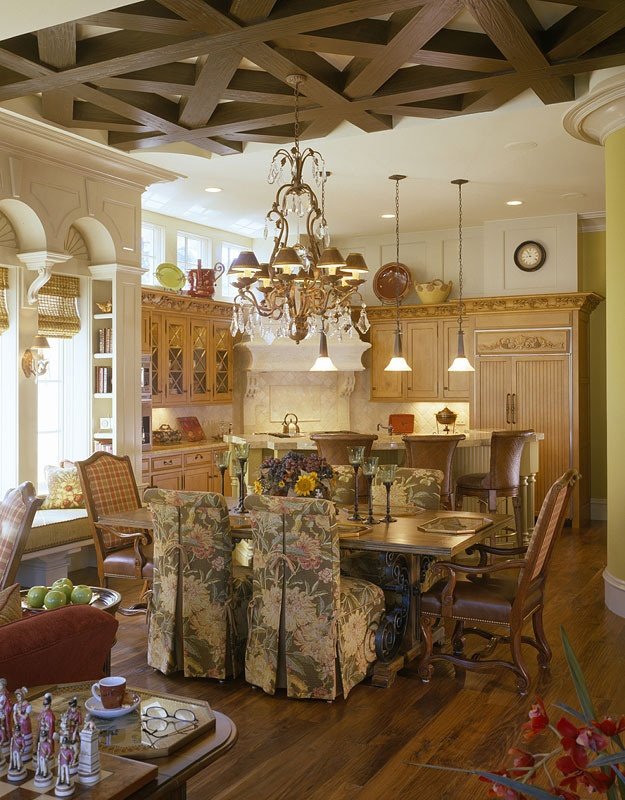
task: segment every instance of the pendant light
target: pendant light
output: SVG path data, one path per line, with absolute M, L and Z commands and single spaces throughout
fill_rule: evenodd
M 324 326 L 320 333 L 320 342 L 319 355 L 309 371 L 338 371 L 328 354 L 327 340 Z
M 451 372 L 475 372 L 474 368 L 465 355 L 464 342 L 463 319 L 464 314 L 463 291 L 463 273 L 462 250 L 462 186 L 469 181 L 465 179 L 456 179 L 450 182 L 458 187 L 458 233 L 459 283 L 459 305 L 457 352 L 456 357 L 447 370 Z
M 396 328 L 395 333 L 393 355 L 384 371 L 399 372 L 408 372 L 413 371 L 403 356 L 402 335 L 399 312 L 400 302 L 399 291 L 400 293 L 399 275 L 396 269 L 395 277 L 396 293 Z M 391 175 L 389 179 L 395 181 L 395 217 L 396 221 L 395 225 L 396 243 L 396 265 L 400 264 L 399 257 L 399 182 L 405 178 L 405 175 Z

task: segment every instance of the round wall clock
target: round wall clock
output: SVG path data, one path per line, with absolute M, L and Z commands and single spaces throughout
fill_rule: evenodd
M 532 272 L 538 270 L 544 265 L 546 258 L 546 251 L 543 245 L 535 241 L 525 241 L 520 244 L 516 248 L 513 256 L 516 266 L 520 269 L 527 272 Z

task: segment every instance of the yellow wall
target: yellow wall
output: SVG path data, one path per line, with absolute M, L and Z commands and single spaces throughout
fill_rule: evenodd
M 591 499 L 605 499 L 607 495 L 607 451 L 606 390 L 606 303 L 602 303 L 590 316 L 590 403 L 591 415 L 590 424 L 591 446 Z M 579 264 L 579 291 L 593 291 L 606 296 L 606 238 L 605 231 L 580 233 L 578 250 Z

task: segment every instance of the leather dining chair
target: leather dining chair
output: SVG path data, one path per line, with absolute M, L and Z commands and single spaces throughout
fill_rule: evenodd
M 512 431 L 493 431 L 491 436 L 490 451 L 490 465 L 489 472 L 463 475 L 456 479 L 456 509 L 462 509 L 464 497 L 474 497 L 487 506 L 489 511 L 496 512 L 499 497 L 512 497 L 518 547 L 523 544 L 519 474 L 522 454 L 526 443 L 534 434 L 534 430 Z
M 348 504 L 353 502 L 354 473 L 348 458 L 348 447 L 365 446 L 364 458 L 370 458 L 373 442 L 378 439 L 378 435 L 353 432 L 331 432 L 329 433 L 312 433 L 309 438 L 315 442 L 319 456 L 325 459 L 337 471 L 338 485 L 337 495 L 333 499 L 338 502 Z M 359 497 L 367 497 L 367 483 L 361 471 L 358 482 L 358 491 Z
M 441 503 L 443 508 L 454 509 L 454 495 L 452 477 L 452 469 L 454 453 L 460 441 L 466 439 L 465 434 L 452 434 L 450 435 L 406 435 L 401 438 L 406 446 L 406 466 L 415 468 L 440 470 L 445 475 L 441 489 Z
M 91 524 L 96 554 L 99 580 L 103 587 L 107 587 L 109 578 L 139 579 L 144 581 L 143 596 L 151 583 L 153 572 L 153 557 L 152 538 L 150 532 L 127 528 L 116 528 L 100 525 L 99 518 L 106 515 L 141 508 L 141 502 L 129 456 L 116 456 L 104 451 L 98 451 L 85 460 L 76 462 L 83 490 L 89 520 Z M 145 612 L 145 606 L 119 609 L 120 613 L 129 614 Z
M 470 549 L 480 552 L 480 563 L 474 566 L 452 562 L 437 562 L 432 568 L 445 576 L 420 596 L 420 620 L 424 650 L 418 664 L 419 676 L 427 683 L 432 675 L 432 660 L 443 659 L 467 670 L 490 671 L 500 668 L 511 669 L 516 677 L 517 688 L 522 694 L 528 690 L 530 678 L 523 659 L 521 644 L 529 644 L 537 650 L 539 666 L 547 668 L 552 654 L 544 632 L 543 615 L 548 568 L 555 544 L 563 526 L 572 489 L 581 476 L 574 470 L 569 470 L 553 484 L 543 502 L 533 534 L 527 547 L 509 549 L 477 544 Z M 437 619 L 455 621 L 451 653 L 433 651 L 432 627 Z M 483 650 L 469 656 L 464 653 L 465 637 L 469 634 L 475 634 L 489 641 Z M 487 658 L 501 642 L 510 645 L 511 661 Z M 493 563 L 486 563 L 487 555 L 518 557 Z M 524 625 L 531 618 L 534 637 L 523 636 Z M 483 629 L 481 625 L 503 629 L 503 633 L 494 633 Z M 510 577 L 510 570 L 517 570 L 517 577 Z M 463 574 L 472 579 L 462 581 Z M 465 627 L 477 623 L 481 627 Z

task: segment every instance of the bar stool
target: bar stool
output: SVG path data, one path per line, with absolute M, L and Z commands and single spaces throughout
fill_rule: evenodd
M 441 504 L 443 508 L 454 509 L 454 496 L 452 484 L 452 463 L 454 454 L 459 442 L 467 437 L 463 434 L 455 434 L 453 435 L 406 435 L 401 438 L 406 446 L 406 466 L 415 468 L 440 470 L 445 475 L 441 488 Z
M 456 484 L 456 509 L 462 509 L 465 496 L 474 497 L 488 506 L 488 510 L 494 513 L 497 509 L 497 500 L 501 497 L 511 497 L 513 503 L 518 546 L 523 546 L 523 536 L 521 516 L 520 485 L 519 475 L 521 458 L 525 444 L 534 434 L 533 430 L 515 431 L 493 431 L 491 436 L 490 455 L 490 469 L 488 473 L 462 475 L 458 478 Z
M 309 438 L 315 442 L 319 456 L 324 458 L 332 466 L 338 466 L 349 465 L 348 448 L 362 445 L 365 449 L 364 458 L 370 457 L 373 442 L 378 439 L 378 435 L 353 432 L 346 432 L 312 433 Z M 359 478 L 359 497 L 367 496 L 367 484 L 361 472 Z

